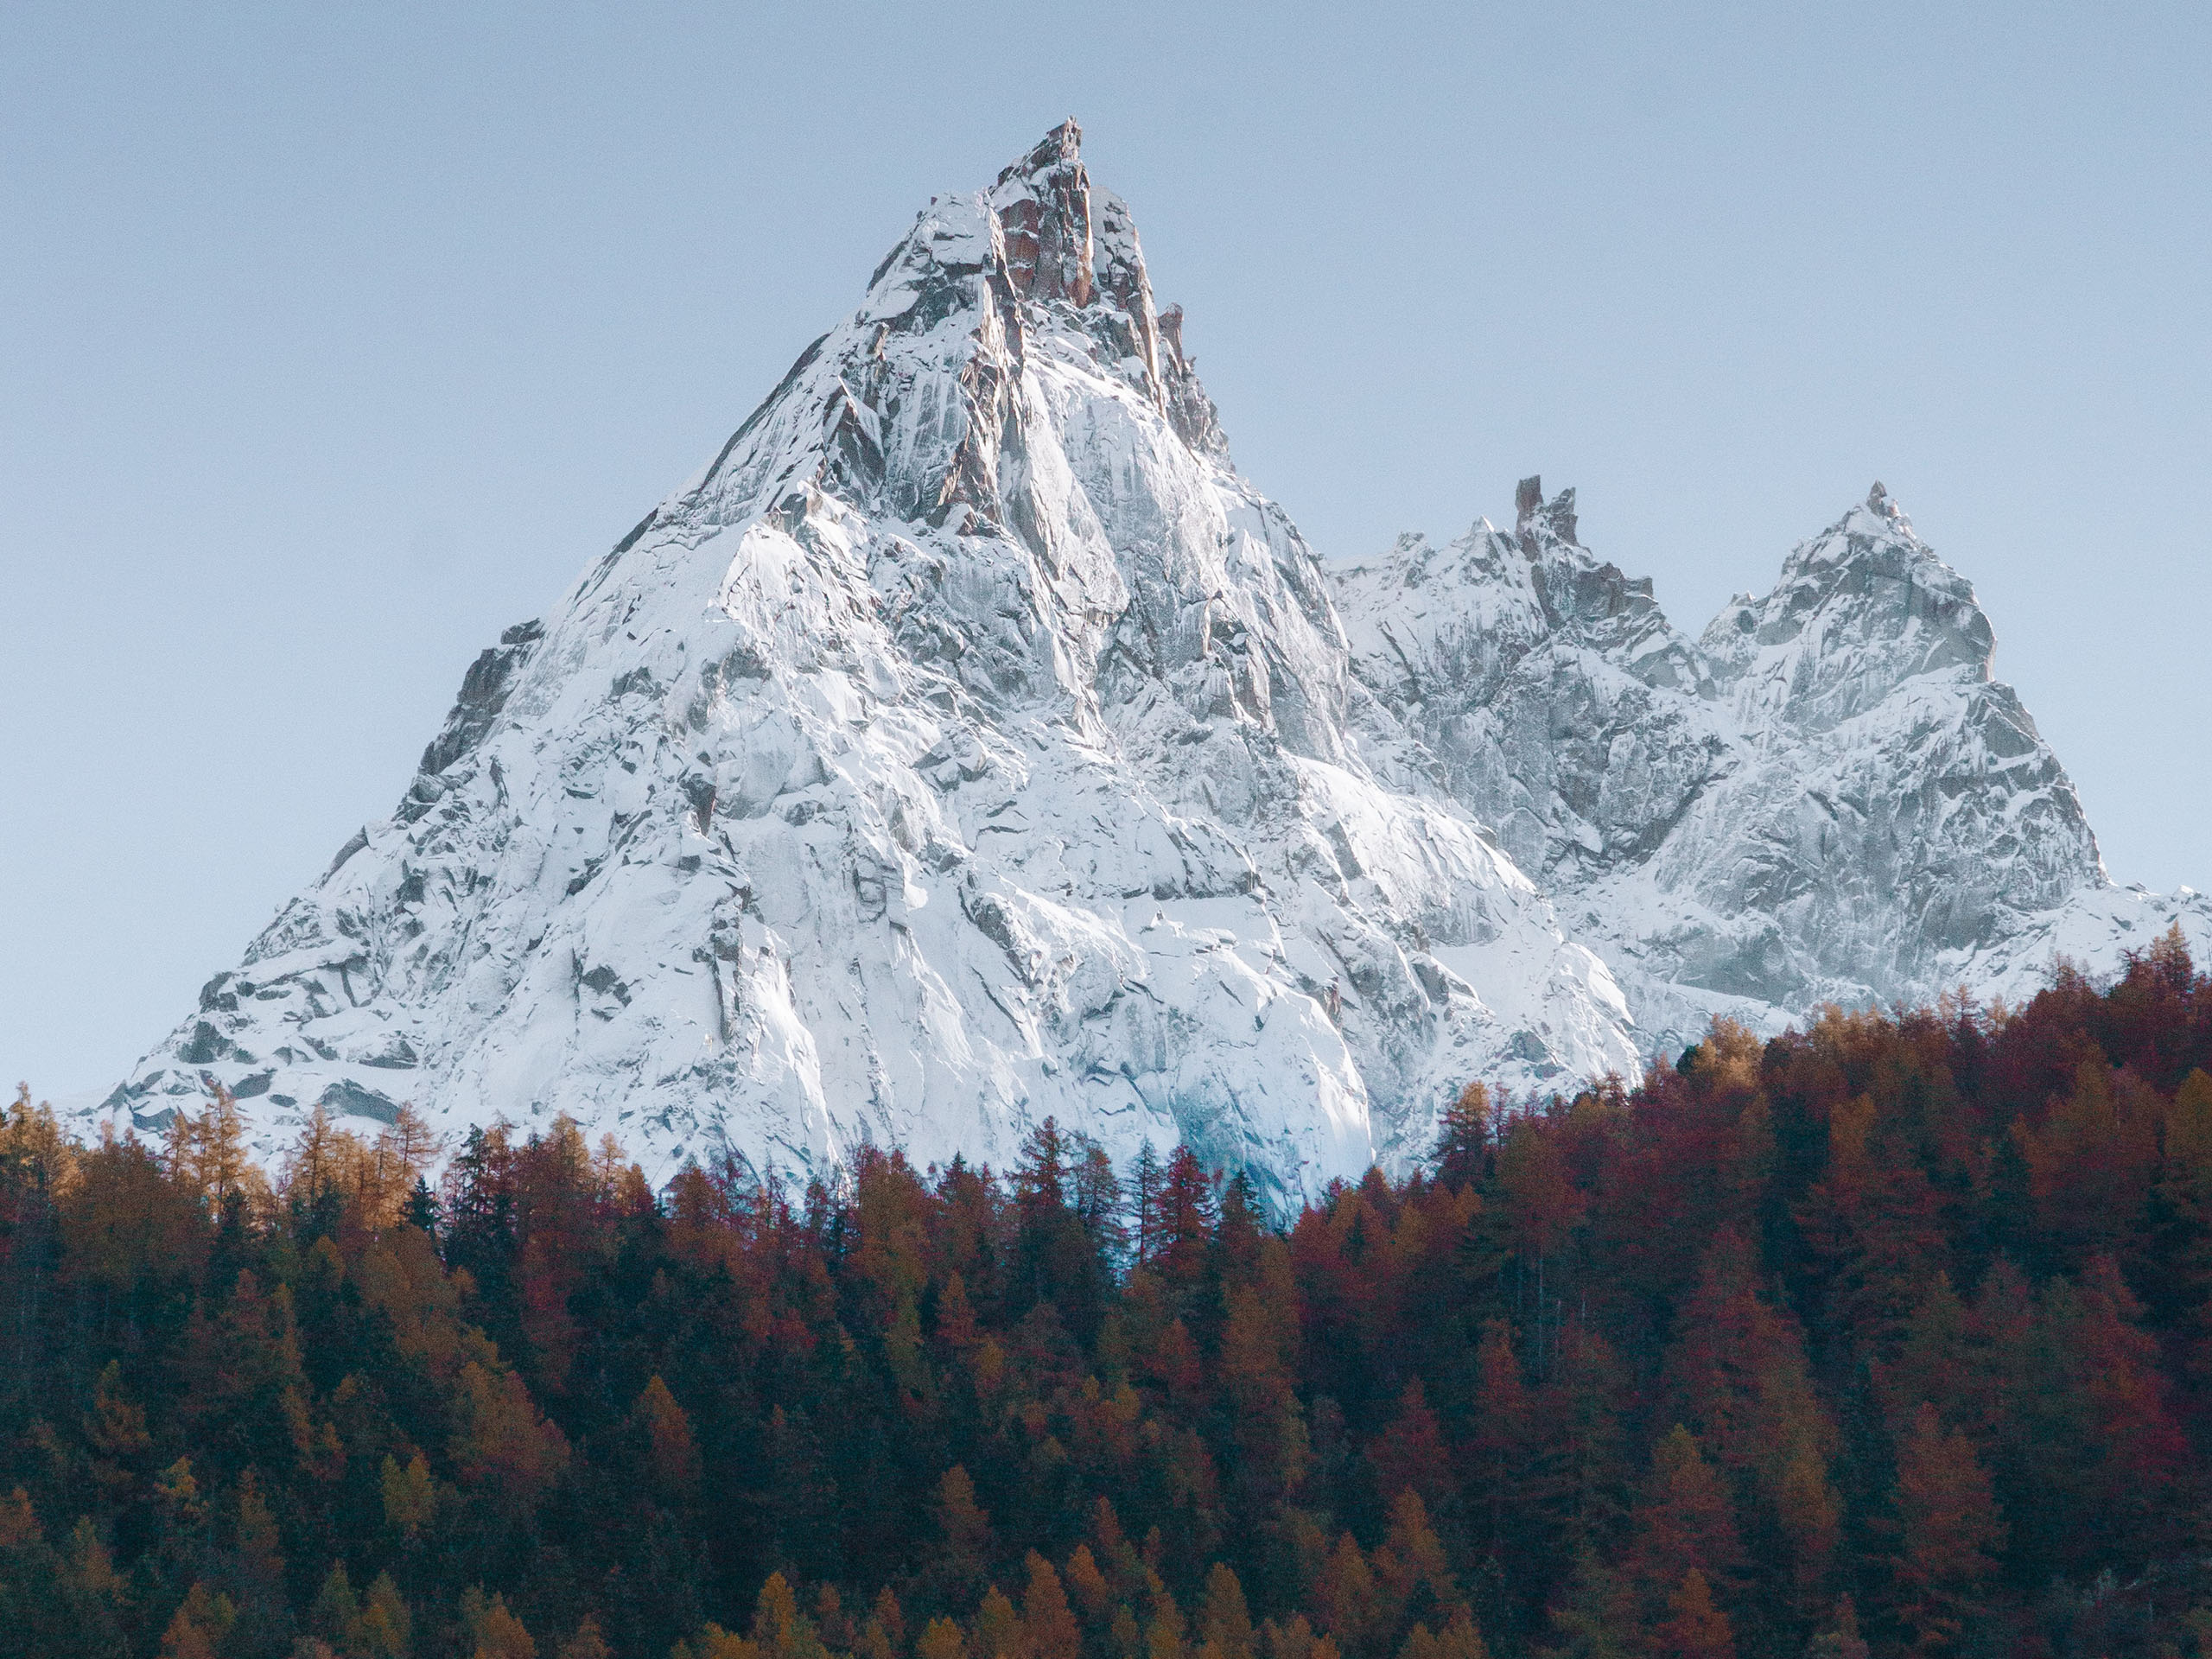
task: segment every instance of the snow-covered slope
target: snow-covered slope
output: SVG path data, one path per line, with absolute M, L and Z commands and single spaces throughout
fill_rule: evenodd
M 109 1101 L 118 1119 L 150 1128 L 219 1082 L 241 1099 L 265 1148 L 316 1104 L 375 1120 L 410 1100 L 442 1128 L 568 1112 L 666 1173 L 691 1154 L 823 1170 L 864 1141 L 1001 1162 L 1048 1113 L 1127 1156 L 1147 1137 L 1252 1168 L 1282 1202 L 1426 1142 L 1445 1093 L 1473 1074 L 1530 1085 L 1635 1067 L 1638 1049 L 1612 978 L 1462 804 L 1405 767 L 1403 788 L 1380 781 L 1353 732 L 1376 721 L 1319 565 L 1285 514 L 1233 473 L 1216 415 L 1183 352 L 1179 311 L 1159 312 L 1127 208 L 1087 180 L 1071 122 L 981 193 L 935 200 L 879 268 L 859 308 L 813 345 L 719 453 L 580 580 L 553 611 L 483 653 L 396 814 L 354 836 Z
M 1993 635 L 1968 583 L 1935 556 L 1883 488 L 1790 554 L 1771 594 L 1736 599 L 1694 644 L 1668 625 L 1650 590 L 1579 545 L 1571 490 L 1547 503 L 1533 478 L 1522 486 L 1514 535 L 1482 524 L 1446 549 L 1406 537 L 1384 557 L 1341 571 L 1334 585 L 1359 678 L 1374 694 L 1365 724 L 1402 786 L 1426 779 L 1491 823 L 1515 859 L 1552 893 L 1569 931 L 1607 957 L 1649 1042 L 1668 1047 L 1692 1039 L 1717 1012 L 1773 1030 L 1821 1002 L 1921 1002 L 1957 986 L 2019 1001 L 2044 982 L 2056 953 L 2103 974 L 2177 920 L 2201 951 L 2212 941 L 2212 905 L 2187 891 L 2170 899 L 2110 884 L 2070 781 L 2012 689 L 1990 677 Z

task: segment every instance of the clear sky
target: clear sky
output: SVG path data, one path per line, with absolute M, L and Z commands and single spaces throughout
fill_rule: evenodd
M 561 589 L 717 446 L 807 342 L 856 301 L 870 270 L 932 192 L 977 188 L 1065 115 L 1082 120 L 1092 175 L 1131 200 L 1162 302 L 1175 300 L 1241 466 L 1334 558 L 1509 514 L 1517 476 L 1580 486 L 1583 540 L 1637 575 L 1690 632 L 1881 479 L 1992 612 L 1999 661 L 2074 774 L 2116 878 L 2212 886 L 2212 8 L 2195 4 L 1350 6 L 816 4 L 180 5 L 12 0 L 0 51 L 0 1075 L 58 1096 L 111 1084 L 359 824 L 390 812 L 475 652 Z

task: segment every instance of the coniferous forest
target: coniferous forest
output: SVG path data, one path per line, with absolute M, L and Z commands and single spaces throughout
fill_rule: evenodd
M 71 1143 L 24 1093 L 0 1129 L 0 1655 L 690 1659 L 1801 1659 L 2007 1655 L 2212 1656 L 2212 987 L 2171 936 L 2104 990 L 2065 972 L 2028 1007 L 1829 1015 L 1770 1043 L 1727 1026 L 1643 1082 L 1541 1103 L 1461 1095 L 1425 1168 L 1401 1181 L 1376 1173 L 1287 1218 L 1182 1150 L 1122 1167 L 1046 1122 L 1010 1168 L 923 1169 L 870 1152 L 833 1186 L 689 1167 L 664 1191 L 563 1120 L 436 1147 L 410 1113 L 370 1141 L 316 1118 L 276 1167 L 255 1167 L 227 1101 L 149 1142 Z

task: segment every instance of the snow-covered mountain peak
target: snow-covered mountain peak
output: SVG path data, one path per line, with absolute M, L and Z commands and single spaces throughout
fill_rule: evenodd
M 1696 643 L 1674 629 L 1650 588 L 1580 543 L 1573 493 L 1522 481 L 1510 535 L 1483 521 L 1446 546 L 1405 536 L 1382 557 L 1325 572 L 1286 513 L 1236 473 L 1174 308 L 1159 308 L 1128 207 L 1090 181 L 1068 122 L 982 189 L 933 198 L 873 274 L 858 304 L 811 345 L 717 452 L 537 620 L 509 630 L 478 659 L 395 813 L 356 832 L 106 1103 L 114 1121 L 150 1131 L 221 1086 L 238 1096 L 266 1153 L 316 1107 L 377 1121 L 411 1100 L 455 1141 L 469 1123 L 569 1113 L 667 1174 L 692 1155 L 827 1172 L 864 1141 L 1001 1163 L 1046 1115 L 1128 1156 L 1146 1139 L 1250 1170 L 1277 1206 L 1427 1146 L 1440 1108 L 1469 1078 L 1559 1089 L 1695 1035 L 1715 1012 L 1774 1027 L 1820 1001 L 1919 998 L 1961 982 L 2017 995 L 2060 949 L 2096 968 L 2171 918 L 2212 933 L 2212 906 L 2111 888 L 2065 772 L 2009 688 L 1989 678 L 1991 634 L 1978 603 L 1881 488 L 1789 556 L 1771 592 L 1733 602 Z
M 1807 729 L 1827 728 L 1863 714 L 1913 677 L 1938 674 L 1974 683 L 1990 680 L 1994 634 L 1969 582 L 1918 538 L 1904 511 L 1878 482 L 1864 503 L 1854 505 L 1821 533 L 1795 547 L 1785 560 L 1777 585 L 1764 597 L 1731 602 L 1706 630 L 1700 645 L 1747 720 L 1783 719 Z
M 276 1145 L 313 1106 L 378 1118 L 410 1099 L 445 1128 L 567 1111 L 667 1173 L 692 1154 L 824 1170 L 863 1141 L 1000 1161 L 1048 1114 L 1128 1156 L 1146 1138 L 1250 1169 L 1281 1204 L 1427 1144 L 1439 1105 L 1472 1075 L 1530 1085 L 1637 1065 L 1621 995 L 1597 957 L 1564 939 L 1541 893 L 1460 807 L 1378 778 L 1353 728 L 1350 651 L 1318 563 L 1283 512 L 1235 474 L 1173 309 L 1160 317 L 1128 208 L 1090 181 L 1068 123 L 983 190 L 934 198 L 872 276 L 860 304 L 810 347 L 712 459 L 590 569 L 545 619 L 512 629 L 477 662 L 398 811 L 355 836 L 110 1102 L 120 1119 L 149 1128 L 219 1084 L 248 1104 L 262 1146 Z
M 1969 583 L 1929 548 L 1883 486 L 1789 553 L 1770 592 L 1733 599 L 1694 644 L 1672 628 L 1650 592 L 1578 543 L 1570 493 L 1547 499 L 1534 477 L 1519 487 L 1513 537 L 1480 528 L 1445 550 L 1405 537 L 1386 556 L 1338 572 L 1336 593 L 1360 679 L 1372 694 L 1370 751 L 1438 786 L 1487 823 L 1610 963 L 1644 1033 L 1688 1041 L 1717 1012 L 1773 1029 L 1818 1001 L 1916 1001 L 1962 984 L 2020 996 L 2061 950 L 2104 972 L 2171 919 L 2212 937 L 2212 905 L 2121 893 L 2110 886 L 2071 783 L 2013 690 L 1992 677 L 1993 632 Z
M 1643 845 L 1702 777 L 1712 719 L 1698 710 L 1711 693 L 1710 677 L 1695 647 L 1669 624 L 1647 580 L 1632 579 L 1576 541 L 1573 492 L 1546 499 L 1533 476 L 1517 488 L 1516 531 L 1510 537 L 1483 523 L 1443 549 L 1418 536 L 1402 537 L 1387 555 L 1335 572 L 1337 598 L 1358 676 L 1386 712 L 1370 719 L 1370 744 L 1411 772 L 1427 776 L 1492 828 L 1516 861 L 1544 880 Z

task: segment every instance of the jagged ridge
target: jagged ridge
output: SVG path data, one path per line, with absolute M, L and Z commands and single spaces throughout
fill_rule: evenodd
M 2200 941 L 2212 939 L 2212 907 L 2188 891 L 2171 899 L 2111 885 L 2069 779 L 2012 689 L 1991 677 L 1994 635 L 1967 582 L 1926 547 L 1882 485 L 1826 531 L 1793 550 L 1769 595 L 1738 597 L 1693 643 L 1666 621 L 1647 580 L 1632 581 L 1579 544 L 1571 489 L 1547 502 L 1535 478 L 1522 484 L 1514 535 L 1482 524 L 1446 549 L 1404 537 L 1388 556 L 1342 571 L 1335 592 L 1370 703 L 1367 728 L 1402 785 L 1423 780 L 1497 826 L 1506 848 L 1556 899 L 1571 932 L 1607 957 L 1649 1041 L 1669 1046 L 1693 1039 L 1716 1013 L 1775 1030 L 1821 1002 L 1921 1004 L 1957 987 L 2018 999 L 2033 993 L 2060 951 L 2105 973 L 2174 921 Z

